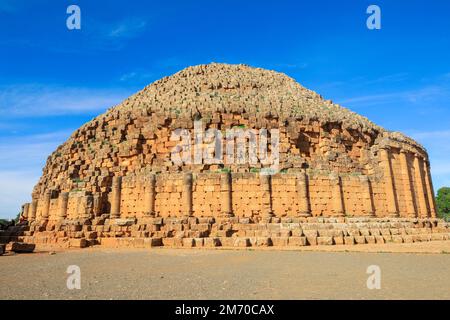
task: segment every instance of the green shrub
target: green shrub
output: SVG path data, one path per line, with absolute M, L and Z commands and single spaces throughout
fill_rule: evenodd
M 436 200 L 437 211 L 438 217 L 443 218 L 450 218 L 450 188 L 448 187 L 443 187 L 438 190 Z

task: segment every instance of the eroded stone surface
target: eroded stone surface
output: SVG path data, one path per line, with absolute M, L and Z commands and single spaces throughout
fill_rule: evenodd
M 190 67 L 154 83 L 81 127 L 49 157 L 40 180 L 33 191 L 32 202 L 23 205 L 23 215 L 29 220 L 29 229 L 17 233 L 31 243 L 53 242 L 65 247 L 83 247 L 96 244 L 105 245 L 215 247 L 271 246 L 426 241 L 448 236 L 446 224 L 435 219 L 435 208 L 428 156 L 424 148 L 404 135 L 387 131 L 365 118 L 322 98 L 283 74 L 242 65 L 211 64 Z M 268 178 L 259 174 L 264 165 L 253 166 L 233 163 L 176 165 L 171 159 L 171 150 L 178 142 L 170 139 L 173 130 L 180 128 L 193 132 L 195 119 L 201 119 L 204 127 L 223 131 L 236 127 L 246 129 L 280 129 L 280 172 Z M 405 223 L 415 230 L 425 230 L 423 234 L 404 234 Z M 431 230 L 440 230 L 434 237 L 427 233 Z M 366 225 L 376 223 L 371 229 Z

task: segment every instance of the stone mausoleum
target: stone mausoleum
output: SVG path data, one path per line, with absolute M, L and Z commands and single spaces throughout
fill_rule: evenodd
M 281 73 L 243 65 L 213 64 L 190 67 L 157 81 L 84 125 L 72 134 L 70 138 L 49 156 L 41 178 L 33 190 L 31 202 L 23 205 L 23 215 L 28 221 L 28 226 L 19 237 L 24 242 L 65 247 L 82 247 L 94 245 L 146 247 L 159 246 L 182 247 L 227 247 L 327 245 L 444 240 L 449 236 L 446 222 L 437 219 L 427 152 L 420 144 L 400 133 L 391 132 L 303 87 L 291 78 Z M 201 121 L 205 130 L 213 128 L 224 132 L 232 127 L 246 130 L 277 129 L 280 135 L 277 145 L 268 137 L 268 154 L 276 147 L 279 153 L 278 171 L 264 174 L 265 164 L 261 162 L 251 164 L 234 162 L 210 163 L 173 163 L 172 152 L 179 142 L 172 138 L 174 130 L 181 128 L 193 133 L 195 121 Z M 204 142 L 203 151 L 207 152 L 212 146 Z

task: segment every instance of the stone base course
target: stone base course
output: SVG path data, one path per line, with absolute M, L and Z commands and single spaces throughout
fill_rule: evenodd
M 62 248 L 84 248 L 90 246 L 138 248 L 169 247 L 174 248 L 212 248 L 216 247 L 245 248 L 273 247 L 275 248 L 309 246 L 402 243 L 407 243 L 448 240 L 450 236 L 448 225 L 445 221 L 438 219 L 378 218 L 349 218 L 345 217 L 331 218 L 312 217 L 306 218 L 270 218 L 268 222 L 255 222 L 247 218 L 216 218 L 210 217 L 200 218 L 186 217 L 184 218 L 147 218 L 142 220 L 136 219 L 132 224 L 116 219 L 97 219 L 95 224 L 88 220 L 82 221 L 61 221 L 57 223 L 50 221 L 12 227 L 5 231 L 0 231 L 0 242 L 5 243 L 14 241 L 7 250 L 17 251 L 23 248 L 32 248 L 26 244 L 36 245 L 37 248 L 51 246 Z

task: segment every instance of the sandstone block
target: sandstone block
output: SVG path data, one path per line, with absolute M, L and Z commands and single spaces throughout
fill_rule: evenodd
M 337 245 L 343 245 L 344 243 L 344 237 L 342 236 L 334 236 L 333 238 L 333 242 Z
M 229 237 L 220 237 L 220 242 L 223 248 L 224 247 L 233 247 L 234 245 L 235 238 Z
M 92 240 L 97 238 L 97 232 L 95 231 L 88 231 L 90 232 L 85 232 L 85 238 L 88 240 Z
M 318 235 L 318 231 L 316 230 L 303 230 L 304 235 L 307 237 L 317 237 Z
M 239 237 L 235 238 L 233 246 L 236 247 L 249 247 L 251 244 L 249 239 L 244 237 Z
M 420 241 L 424 242 L 426 241 L 430 241 L 431 239 L 431 234 L 419 234 L 419 237 Z
M 402 235 L 403 241 L 405 243 L 411 243 L 413 242 L 412 235 Z
M 7 251 L 11 251 L 17 253 L 29 253 L 33 252 L 35 248 L 35 244 L 18 242 L 11 242 L 6 245 L 6 249 Z
M 151 238 L 145 238 L 143 239 L 145 248 L 146 247 L 156 247 L 161 246 L 163 245 L 162 238 L 160 237 L 153 237 Z
M 292 231 L 291 230 L 287 230 L 283 229 L 284 230 L 280 230 L 280 236 L 288 237 L 292 235 Z
M 384 244 L 385 242 L 384 237 L 380 235 L 381 236 L 375 236 L 376 243 L 379 244 Z
M 204 246 L 207 247 L 217 247 L 221 245 L 219 238 L 212 237 L 210 238 L 204 238 Z
M 375 236 L 367 235 L 366 234 L 365 239 L 366 243 L 369 244 L 375 244 L 376 240 L 375 241 Z
M 288 237 L 282 237 L 279 236 L 275 237 L 271 237 L 272 242 L 273 246 L 287 246 L 288 244 Z
M 348 229 L 347 232 L 349 235 L 350 236 L 357 237 L 355 236 L 360 236 L 360 231 L 357 229 Z
M 69 225 L 68 227 L 68 231 L 73 232 L 81 231 L 82 229 L 82 225 L 78 225 L 74 224 L 76 225 Z
M 183 246 L 183 240 L 180 238 L 170 237 L 172 238 L 162 238 L 163 246 L 168 247 L 179 247 Z
M 69 247 L 76 248 L 83 248 L 87 246 L 87 243 L 85 238 L 78 238 L 76 239 L 73 238 L 69 239 Z
M 356 236 L 354 237 L 356 244 L 365 244 L 366 242 L 365 236 Z
M 403 239 L 401 235 L 393 235 L 392 238 L 392 242 L 397 243 L 403 243 Z
M 355 243 L 355 241 L 354 236 L 345 236 L 344 239 L 344 244 L 347 245 L 354 245 Z
M 445 240 L 444 234 L 434 233 L 431 236 L 431 240 L 436 241 L 441 240 Z
M 204 239 L 202 238 L 194 238 L 194 246 L 197 247 L 203 247 L 204 241 Z
M 363 236 L 369 236 L 370 234 L 370 233 L 369 229 L 363 229 L 365 228 L 361 229 L 360 230 L 360 234 Z
M 333 245 L 333 238 L 330 236 L 319 236 L 321 237 L 317 237 L 317 241 L 318 245 Z
M 303 246 L 307 245 L 307 242 L 306 237 L 298 237 L 292 236 L 288 238 L 288 245 L 291 246 Z
M 183 247 L 193 247 L 195 246 L 195 242 L 193 238 L 184 238 L 182 239 Z
M 232 230 L 219 230 L 215 231 L 215 232 L 218 238 L 219 237 L 231 237 L 232 233 L 233 234 Z
M 136 220 L 133 218 L 134 219 L 129 218 L 131 219 L 116 219 L 110 220 L 111 225 L 124 226 L 131 226 L 135 224 Z
M 268 237 L 258 237 L 254 238 L 250 238 L 251 246 L 262 247 L 267 247 L 272 245 L 271 239 Z
M 304 236 L 303 231 L 302 229 L 294 229 L 292 230 L 291 231 L 291 235 L 294 236 L 301 237 L 299 236 Z
M 307 244 L 312 246 L 317 245 L 317 237 L 315 236 L 308 236 L 306 237 L 307 243 Z

